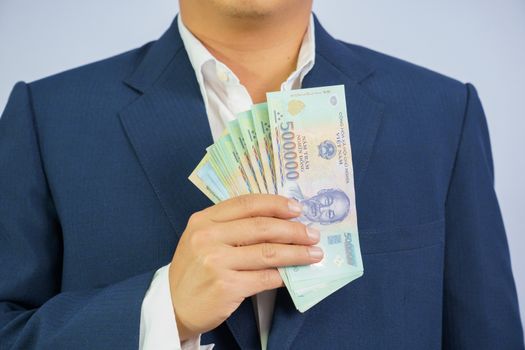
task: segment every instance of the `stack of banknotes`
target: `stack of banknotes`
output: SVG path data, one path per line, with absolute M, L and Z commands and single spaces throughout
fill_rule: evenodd
M 303 212 L 297 221 L 320 230 L 322 238 L 318 244 L 324 251 L 324 259 L 318 263 L 304 266 L 282 267 L 279 271 L 297 309 L 302 313 L 350 282 L 363 275 L 363 268 L 358 233 L 352 160 L 344 85 L 267 93 L 267 103 L 254 105 L 249 111 L 239 113 L 236 119 L 229 122 L 224 134 L 212 145 L 207 148 L 205 156 L 188 178 L 214 203 L 243 194 L 256 193 L 278 194 L 297 200 L 303 206 Z

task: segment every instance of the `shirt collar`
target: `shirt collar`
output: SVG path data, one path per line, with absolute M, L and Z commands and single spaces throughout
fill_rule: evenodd
M 190 61 L 195 71 L 199 84 L 203 82 L 203 66 L 210 61 L 215 63 L 216 69 L 224 71 L 225 70 L 239 83 L 238 79 L 232 71 L 224 64 L 215 58 L 206 48 L 189 30 L 184 24 L 180 14 L 177 17 L 179 31 Z M 302 42 L 298 57 L 296 69 L 281 86 L 282 90 L 287 89 L 298 88 L 302 82 L 303 78 L 311 69 L 315 62 L 315 28 L 313 16 L 311 14 L 309 25 Z

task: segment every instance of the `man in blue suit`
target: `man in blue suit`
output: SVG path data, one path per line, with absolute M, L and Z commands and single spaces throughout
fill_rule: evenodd
M 485 116 L 474 87 L 369 49 L 335 40 L 311 15 L 311 0 L 242 1 L 238 0 L 180 0 L 181 14 L 159 40 L 115 57 L 28 84 L 16 84 L 0 122 L 0 349 L 165 349 L 212 347 L 219 349 L 463 349 L 523 349 L 523 337 L 505 233 L 493 185 L 493 164 Z M 228 119 L 247 105 L 264 100 L 265 91 L 344 84 L 350 125 L 361 246 L 366 274 L 303 314 L 296 311 L 275 267 L 320 261 L 323 253 L 314 247 L 320 233 L 300 223 L 286 220 L 298 216 L 299 202 L 274 195 L 246 195 L 214 206 L 186 179 Z

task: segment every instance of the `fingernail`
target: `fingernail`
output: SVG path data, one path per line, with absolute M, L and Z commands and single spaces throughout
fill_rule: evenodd
M 322 258 L 324 254 L 321 248 L 320 248 L 316 246 L 313 246 L 309 248 L 308 249 L 310 257 L 317 260 Z
M 301 204 L 297 201 L 293 199 L 289 199 L 288 202 L 288 207 L 291 212 L 298 214 L 302 212 L 302 208 Z
M 315 228 L 311 227 L 306 227 L 306 231 L 309 238 L 313 241 L 318 241 L 320 237 L 320 231 Z

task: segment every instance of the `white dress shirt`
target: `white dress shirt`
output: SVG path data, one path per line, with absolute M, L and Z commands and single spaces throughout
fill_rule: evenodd
M 240 82 L 237 76 L 224 64 L 215 58 L 195 36 L 186 28 L 179 14 L 177 21 L 179 31 L 190 61 L 194 69 L 206 109 L 212 135 L 215 141 L 221 135 L 228 121 L 234 120 L 237 113 L 248 110 L 253 103 L 248 91 Z M 213 344 L 200 346 L 200 336 L 181 343 L 179 337 L 171 300 L 168 274 L 169 264 L 158 270 L 155 274 L 143 301 L 141 313 L 139 350 L 153 350 L 174 349 L 191 350 L 204 349 L 209 350 L 213 348 Z M 296 70 L 281 85 L 281 90 L 288 90 L 300 88 L 304 77 L 313 67 L 315 58 L 315 44 L 313 15 L 299 52 Z M 263 350 L 266 350 L 274 307 L 276 290 L 272 290 L 255 295 L 252 299 Z

